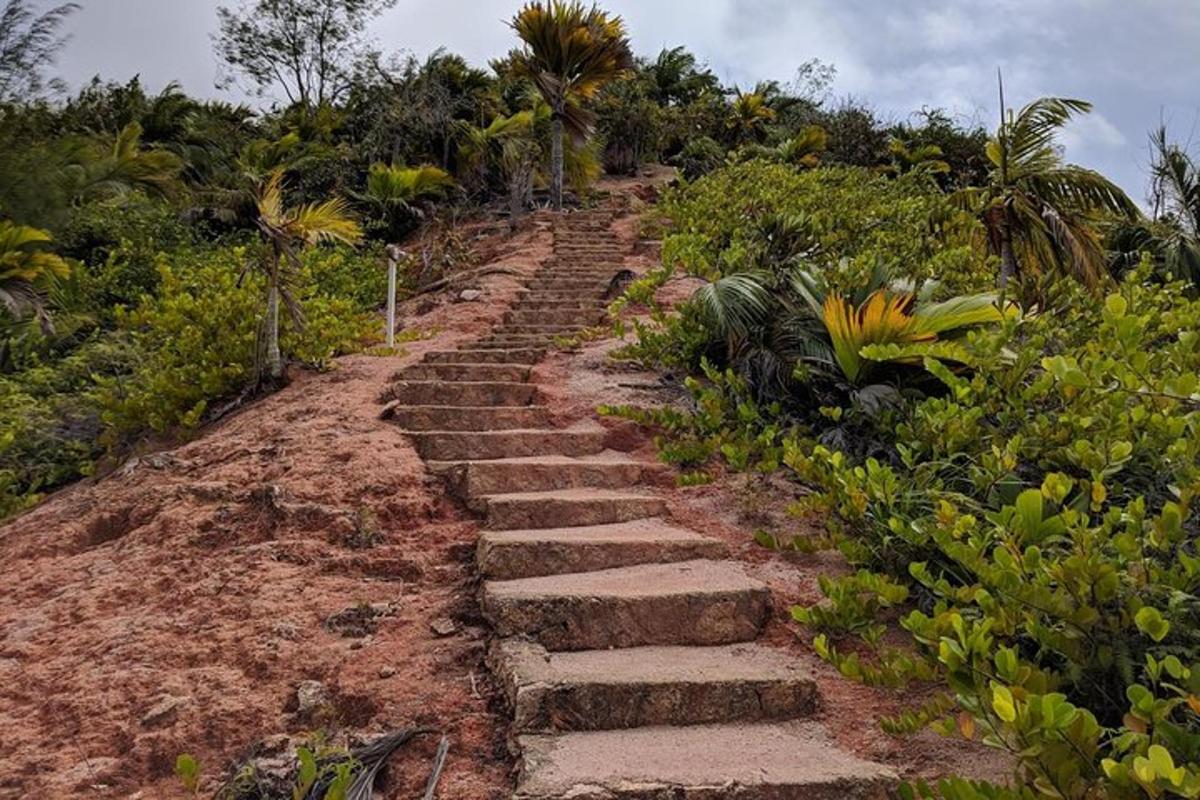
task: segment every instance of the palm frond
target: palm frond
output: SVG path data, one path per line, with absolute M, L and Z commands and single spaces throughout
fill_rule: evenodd
M 292 226 L 297 238 L 311 244 L 322 242 L 337 242 L 350 245 L 356 245 L 361 241 L 363 233 L 360 227 L 351 215 L 347 203 L 341 198 L 335 198 L 318 204 L 307 204 L 296 209 L 292 221 Z
M 714 331 L 723 339 L 745 338 L 754 327 L 762 323 L 768 314 L 772 304 L 770 293 L 766 287 L 764 276 L 746 272 L 729 275 L 697 289 L 692 298 L 709 321 Z
M 1135 219 L 1140 213 L 1137 205 L 1115 184 L 1096 171 L 1072 165 L 1067 165 L 1046 170 L 1022 179 L 1021 184 L 1026 191 L 1053 206 L 1091 213 L 1109 213 Z
M 443 197 L 455 184 L 453 178 L 443 170 L 437 167 L 428 165 L 412 168 L 375 164 L 370 169 L 367 180 L 366 195 L 369 199 L 382 205 L 399 204 L 411 204 L 421 199 Z
M 577 136 L 585 135 L 595 118 L 580 103 L 570 104 L 568 99 L 591 100 L 603 85 L 626 74 L 634 65 L 622 18 L 610 16 L 595 6 L 588 8 L 576 0 L 550 0 L 529 3 L 520 10 L 510 24 L 524 44 L 524 48 L 513 53 L 510 62 L 514 73 L 531 81 L 550 105 L 553 112 L 563 118 L 566 128 Z
M 266 181 L 259 185 L 255 193 L 255 202 L 260 218 L 270 225 L 275 226 L 282 225 L 285 219 L 283 194 L 284 190 L 284 175 L 283 170 L 277 169 L 269 173 Z
M 918 336 L 930 334 L 940 335 L 964 328 L 999 322 L 1003 319 L 1003 314 L 997 306 L 997 297 L 989 293 L 954 297 L 943 302 L 922 304 L 918 305 L 912 316 L 910 332 Z

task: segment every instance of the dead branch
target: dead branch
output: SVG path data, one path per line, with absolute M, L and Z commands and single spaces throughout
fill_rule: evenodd
M 449 742 L 448 737 L 444 735 L 441 740 L 434 761 L 434 766 L 425 790 L 423 800 L 434 800 L 437 785 L 445 765 L 449 747 Z
M 520 271 L 507 267 L 491 266 L 474 270 L 457 273 L 429 284 L 416 290 L 412 296 L 417 296 L 442 290 L 455 284 L 494 274 L 521 275 Z

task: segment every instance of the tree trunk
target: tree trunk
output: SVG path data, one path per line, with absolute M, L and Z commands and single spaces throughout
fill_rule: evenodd
M 1005 298 L 1010 282 L 1017 276 L 1017 263 L 1012 241 L 1011 227 L 1007 218 L 1001 222 L 1000 233 L 1000 251 L 1001 269 L 998 281 L 998 286 L 1002 303 Z
M 283 376 L 283 365 L 279 342 L 279 290 L 276 282 L 273 277 L 268 290 L 266 326 L 266 350 L 265 357 L 268 376 L 277 383 Z
M 564 127 L 561 114 L 555 113 L 552 122 L 551 163 L 551 183 L 550 188 L 552 207 L 554 211 L 559 212 L 563 210 L 564 147 Z
M 511 231 L 516 229 L 523 211 L 526 188 L 524 177 L 524 169 L 510 176 L 509 191 L 509 210 L 510 214 L 509 223 Z

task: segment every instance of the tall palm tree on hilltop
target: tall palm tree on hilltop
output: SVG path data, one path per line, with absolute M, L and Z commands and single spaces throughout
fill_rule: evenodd
M 565 132 L 583 139 L 593 127 L 594 116 L 582 106 L 606 84 L 623 75 L 635 65 L 623 22 L 620 17 L 609 15 L 595 6 L 587 8 L 577 0 L 548 0 L 548 3 L 532 2 L 523 7 L 510 24 L 525 46 L 513 52 L 510 61 L 514 74 L 530 79 L 550 106 L 552 117 L 551 167 L 551 198 L 554 210 L 561 211 L 562 202 L 564 161 L 563 138 Z
M 1016 113 L 1002 111 L 1002 123 L 985 149 L 991 165 L 988 185 L 961 190 L 953 196 L 960 205 L 978 216 L 986 231 L 989 250 L 1000 257 L 1001 267 L 998 283 L 1002 296 L 1011 281 L 1023 273 L 1036 274 L 1048 271 L 1071 275 L 1092 287 L 1098 285 L 1106 271 L 1105 255 L 1097 223 L 1105 216 L 1137 217 L 1138 209 L 1122 190 L 1098 172 L 1064 162 L 1054 138 L 1073 116 L 1090 112 L 1092 105 L 1080 100 L 1052 97 L 1035 100 Z

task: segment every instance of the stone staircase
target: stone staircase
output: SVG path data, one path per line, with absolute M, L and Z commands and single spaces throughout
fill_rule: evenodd
M 820 702 L 813 678 L 785 653 L 754 643 L 771 612 L 770 591 L 728 558 L 724 542 L 672 525 L 657 489 L 671 483 L 663 469 L 605 449 L 605 430 L 592 420 L 555 428 L 530 373 L 557 335 L 569 335 L 603 320 L 605 290 L 621 267 L 622 253 L 609 212 L 579 212 L 556 219 L 554 252 L 490 336 L 456 350 L 428 353 L 423 362 L 396 376 L 394 419 L 412 438 L 423 459 L 485 523 L 478 547 L 482 610 L 497 635 L 488 659 L 512 710 L 514 743 L 520 755 L 519 800 L 774 800 L 885 797 L 896 778 L 889 770 L 841 751 L 810 718 Z

